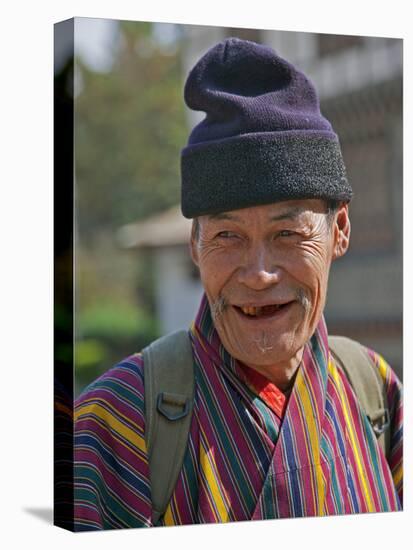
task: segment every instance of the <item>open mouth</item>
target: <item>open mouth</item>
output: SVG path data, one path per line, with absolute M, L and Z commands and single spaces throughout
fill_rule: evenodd
M 279 312 L 283 311 L 290 306 L 294 302 L 289 302 L 282 304 L 272 304 L 260 306 L 234 306 L 235 310 L 241 315 L 248 318 L 255 319 L 271 317 Z

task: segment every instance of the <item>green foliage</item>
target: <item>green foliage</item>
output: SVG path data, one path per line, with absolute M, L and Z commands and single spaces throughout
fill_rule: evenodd
M 107 340 L 123 338 L 127 339 L 135 337 L 138 335 L 144 338 L 157 332 L 156 321 L 137 307 L 123 304 L 106 302 L 102 304 L 97 304 L 81 313 L 77 322 L 79 333 L 83 336 L 90 336 L 102 338 Z
M 153 318 L 154 303 L 153 274 L 150 258 L 144 252 L 118 250 L 116 232 L 123 224 L 137 221 L 180 202 L 180 152 L 187 139 L 187 129 L 184 116 L 183 79 L 179 38 L 169 52 L 154 36 L 152 23 L 120 22 L 120 43 L 111 72 L 95 73 L 83 63 L 81 58 L 76 59 L 76 73 L 80 87 L 75 103 L 76 247 L 76 315 L 75 378 L 77 394 L 92 380 L 125 357 L 140 350 L 158 336 L 157 320 Z
M 79 230 L 83 238 L 89 238 L 95 230 L 103 227 L 115 230 L 122 224 L 134 221 L 178 202 L 180 182 L 179 168 L 180 152 L 187 135 L 185 124 L 182 92 L 183 86 L 179 49 L 172 55 L 168 55 L 151 40 L 151 24 L 122 22 L 120 28 L 122 35 L 121 47 L 112 71 L 108 73 L 93 73 L 77 61 L 82 76 L 83 90 L 76 100 L 75 117 L 75 127 L 77 202 Z
M 159 336 L 159 332 L 156 320 L 142 310 L 131 305 L 107 301 L 88 308 L 79 314 L 76 322 L 77 332 L 75 348 L 75 377 L 77 394 L 89 383 L 112 366 L 133 353 L 137 352 Z
M 89 339 L 87 340 L 82 340 L 77 343 L 75 347 L 75 363 L 77 371 L 102 363 L 106 357 L 107 353 L 106 346 L 98 340 Z

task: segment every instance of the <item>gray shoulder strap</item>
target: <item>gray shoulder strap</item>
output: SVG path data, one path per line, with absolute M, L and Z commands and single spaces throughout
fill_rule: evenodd
M 152 505 L 153 509 L 152 520 L 155 525 L 165 511 L 174 489 L 182 464 L 186 448 L 192 414 L 194 391 L 194 381 L 192 347 L 187 331 L 182 330 L 172 333 L 157 340 L 143 350 L 144 368 L 145 402 L 145 433 L 150 469 Z
M 380 445 L 387 456 L 389 451 L 390 445 L 389 415 L 387 397 L 383 381 L 377 369 L 373 364 L 364 347 L 359 343 L 346 337 L 336 336 L 329 336 L 329 343 L 330 350 L 343 369 L 359 400 L 361 406 L 368 418 L 378 439 Z

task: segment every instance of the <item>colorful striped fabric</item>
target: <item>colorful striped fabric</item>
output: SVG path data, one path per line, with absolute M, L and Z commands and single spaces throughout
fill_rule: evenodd
M 252 368 L 238 362 L 237 374 L 240 378 L 256 395 L 282 419 L 288 400 L 287 395 L 280 390 L 275 384 L 271 382 L 263 375 Z
M 224 349 L 214 328 L 205 295 L 195 322 L 190 331 L 193 344 L 196 391 L 188 444 L 182 469 L 166 512 L 159 525 L 187 524 L 401 510 L 402 480 L 402 416 L 401 385 L 394 373 L 380 355 L 368 350 L 385 382 L 389 400 L 391 420 L 391 450 L 387 462 L 365 414 L 361 411 L 354 393 L 341 369 L 333 361 L 327 346 L 327 332 L 323 318 L 304 351 L 304 356 L 283 414 L 279 414 L 247 384 L 240 374 L 240 366 Z M 75 530 L 85 530 L 151 526 L 151 496 L 149 471 L 145 440 L 143 364 L 141 355 L 135 354 L 111 369 L 86 389 L 76 403 L 75 446 Z

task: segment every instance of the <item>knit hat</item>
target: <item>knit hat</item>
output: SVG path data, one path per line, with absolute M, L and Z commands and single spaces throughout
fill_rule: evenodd
M 182 213 L 188 218 L 291 199 L 314 198 L 334 199 L 349 201 L 353 194 L 347 179 L 338 139 L 331 125 L 320 113 L 319 102 L 314 86 L 305 75 L 291 64 L 277 55 L 273 49 L 256 43 L 235 38 L 229 38 L 214 46 L 198 62 L 190 72 L 184 88 L 185 103 L 192 109 L 205 112 L 206 116 L 191 132 L 187 145 L 182 151 L 181 163 L 182 185 Z

